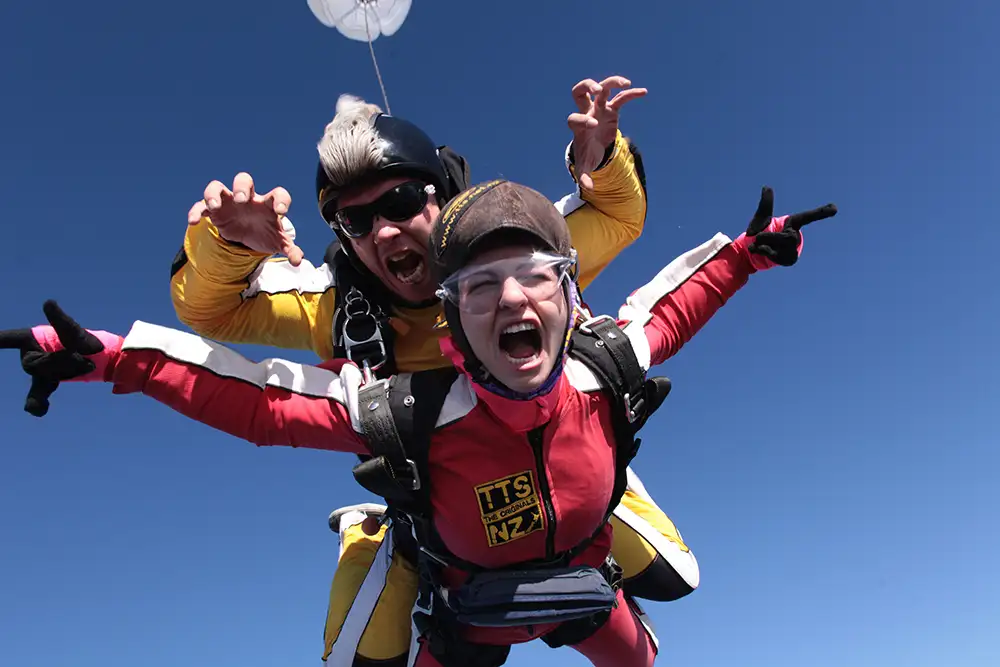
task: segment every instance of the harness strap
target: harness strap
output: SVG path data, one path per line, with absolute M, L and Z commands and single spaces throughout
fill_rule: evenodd
M 610 316 L 604 315 L 582 324 L 573 334 L 575 355 L 586 363 L 595 373 L 605 386 L 612 390 L 616 401 L 620 400 L 629 425 L 636 422 L 643 413 L 644 397 L 643 386 L 647 375 L 639 363 L 627 335 Z
M 347 359 L 362 367 L 366 366 L 384 378 L 394 372 L 395 361 L 393 353 L 394 333 L 389 322 L 389 314 L 380 304 L 377 292 L 352 264 L 344 250 L 334 251 L 332 258 L 328 255 L 327 260 L 333 268 L 336 286 L 333 331 L 334 357 Z
M 446 398 L 459 372 L 453 366 L 441 369 L 395 376 L 389 380 L 370 380 L 359 390 L 359 418 L 373 456 L 354 468 L 355 479 L 366 489 L 386 499 L 401 542 L 409 545 L 408 551 L 415 559 L 420 579 L 413 619 L 419 632 L 434 642 L 463 645 L 453 633 L 458 629 L 448 622 L 448 591 L 441 586 L 444 567 L 454 567 L 473 573 L 484 569 L 456 557 L 447 550 L 433 526 L 427 470 L 431 437 Z M 588 321 L 572 334 L 569 353 L 593 371 L 604 390 L 612 393 L 612 421 L 616 450 L 615 484 L 605 519 L 590 537 L 548 563 L 534 563 L 535 567 L 569 563 L 600 535 L 608 518 L 621 499 L 627 485 L 627 467 L 640 445 L 634 434 L 661 402 L 666 393 L 649 390 L 663 385 L 647 378 L 625 333 L 612 318 L 605 316 Z M 555 645 L 591 633 L 604 621 L 596 616 L 592 622 L 566 629 L 566 634 L 548 638 Z M 609 569 L 606 574 L 616 589 L 620 584 L 620 569 Z
M 389 380 L 370 381 L 359 392 L 359 416 L 373 456 L 354 468 L 355 479 L 365 488 L 387 500 L 391 516 L 407 524 L 419 550 L 438 564 L 476 573 L 483 568 L 452 555 L 442 543 L 431 521 L 430 490 L 426 482 L 431 434 L 448 393 L 457 376 L 457 369 L 448 368 L 396 376 Z M 572 335 L 570 353 L 593 371 L 603 387 L 612 394 L 612 423 L 616 444 L 616 467 L 614 488 L 606 511 L 605 522 L 617 506 L 627 487 L 627 467 L 641 443 L 634 437 L 636 430 L 663 399 L 647 401 L 648 382 L 627 336 L 612 318 L 604 316 L 587 321 Z M 590 546 L 603 530 L 603 522 L 592 535 L 554 560 L 536 565 L 545 566 L 568 563 Z
M 623 497 L 627 487 L 627 468 L 642 442 L 634 436 L 637 431 L 660 405 L 669 390 L 669 381 L 664 378 L 647 379 L 627 335 L 610 316 L 603 315 L 583 323 L 572 335 L 569 355 L 585 364 L 595 375 L 601 384 L 612 396 L 612 426 L 615 438 L 616 453 L 615 462 L 615 479 L 604 521 L 591 536 L 564 553 L 564 561 L 568 563 L 590 546 L 603 530 L 605 524 Z
M 390 406 L 389 396 L 391 383 L 395 382 L 395 377 L 392 381 L 376 380 L 368 383 L 360 388 L 358 397 L 359 419 L 371 451 L 371 458 L 356 465 L 352 472 L 359 484 L 371 492 L 381 496 L 391 505 L 410 505 L 415 501 L 414 493 L 421 489 L 421 476 L 415 462 L 408 457 L 397 428 L 397 421 Z
M 354 467 L 354 478 L 366 489 L 385 498 L 391 510 L 417 517 L 431 517 L 430 494 L 426 483 L 431 435 L 448 394 L 459 373 L 452 367 L 398 375 L 389 380 L 372 380 L 359 389 L 359 419 L 373 456 Z
M 608 517 L 620 501 L 627 484 L 626 468 L 638 449 L 639 441 L 635 437 L 637 428 L 646 418 L 645 382 L 646 378 L 627 336 L 612 318 L 603 316 L 582 324 L 572 336 L 570 354 L 585 364 L 612 395 L 612 426 L 616 442 L 616 471 L 614 488 L 607 512 Z

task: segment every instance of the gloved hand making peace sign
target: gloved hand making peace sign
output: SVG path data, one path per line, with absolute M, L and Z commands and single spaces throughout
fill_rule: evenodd
M 752 265 L 757 270 L 765 270 L 778 265 L 791 266 L 795 264 L 801 254 L 803 242 L 800 229 L 810 223 L 835 216 L 839 210 L 833 203 L 814 209 L 780 217 L 773 217 L 774 205 L 774 192 L 770 187 L 764 186 L 758 207 L 745 232 L 734 241 L 736 245 L 748 251 Z
M 0 349 L 16 349 L 20 351 L 22 368 L 32 378 L 24 408 L 26 412 L 37 417 L 45 416 L 49 408 L 49 399 L 61 382 L 70 381 L 80 382 L 95 381 L 104 381 L 106 371 L 121 349 L 122 337 L 105 332 L 85 330 L 63 311 L 54 300 L 44 302 L 43 311 L 50 325 L 23 329 L 0 331 Z

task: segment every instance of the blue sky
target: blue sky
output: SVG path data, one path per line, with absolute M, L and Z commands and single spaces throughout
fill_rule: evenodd
M 676 521 L 702 564 L 702 588 L 681 602 L 647 605 L 662 637 L 661 664 L 766 666 L 995 665 L 1000 652 L 989 630 L 1000 616 L 996 426 L 998 302 L 994 265 L 1000 105 L 995 69 L 1000 6 L 986 0 L 860 2 L 470 2 L 417 0 L 400 33 L 375 43 L 392 108 L 469 157 L 476 181 L 503 174 L 558 198 L 572 186 L 561 164 L 574 82 L 621 72 L 651 92 L 625 109 L 621 126 L 644 152 L 650 192 L 646 232 L 588 291 L 590 304 L 607 312 L 677 254 L 722 231 L 734 236 L 745 228 L 763 184 L 774 186 L 778 211 L 789 212 L 835 201 L 841 215 L 808 228 L 801 263 L 759 275 L 664 369 L 675 390 L 646 433 L 636 468 L 654 496 Z M 40 323 L 42 300 L 55 297 L 85 325 L 124 333 L 135 318 L 179 327 L 168 298 L 168 268 L 184 232 L 186 211 L 208 181 L 248 169 L 262 187 L 287 186 L 302 247 L 317 260 L 331 236 L 312 205 L 316 142 L 340 92 L 380 98 L 366 47 L 319 25 L 302 2 L 227 1 L 150 4 L 111 0 L 103 3 L 5 3 L 0 11 L 3 104 L 0 108 L 0 176 L 9 248 L 0 270 L 4 291 L 0 328 Z M 142 396 L 117 397 L 101 386 L 63 386 L 44 421 L 21 412 L 26 383 L 14 354 L 7 352 L 0 392 L 0 633 L 5 665 L 147 666 L 316 664 L 337 540 L 325 527 L 329 510 L 367 497 L 352 481 L 348 455 L 250 446 L 179 417 Z M 513 658 L 562 666 L 587 664 L 570 651 L 537 645 L 516 648 Z M 241 348 L 258 359 L 271 351 Z

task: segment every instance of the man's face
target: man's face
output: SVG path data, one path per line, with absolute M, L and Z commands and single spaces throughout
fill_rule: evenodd
M 435 298 L 435 285 L 427 256 L 430 231 L 440 211 L 436 198 L 432 195 L 427 198 L 427 205 L 411 219 L 401 222 L 392 222 L 380 216 L 376 216 L 371 233 L 359 238 L 349 239 L 353 250 L 369 270 L 387 287 L 405 301 L 420 302 Z M 407 177 L 394 177 L 343 195 L 337 205 L 341 208 L 369 204 L 400 184 L 415 180 Z

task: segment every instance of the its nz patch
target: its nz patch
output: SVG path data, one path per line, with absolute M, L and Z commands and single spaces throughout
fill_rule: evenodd
M 542 514 L 533 473 L 529 470 L 501 478 L 476 487 L 476 492 L 488 541 L 490 547 L 498 546 L 524 537 L 543 528 Z

